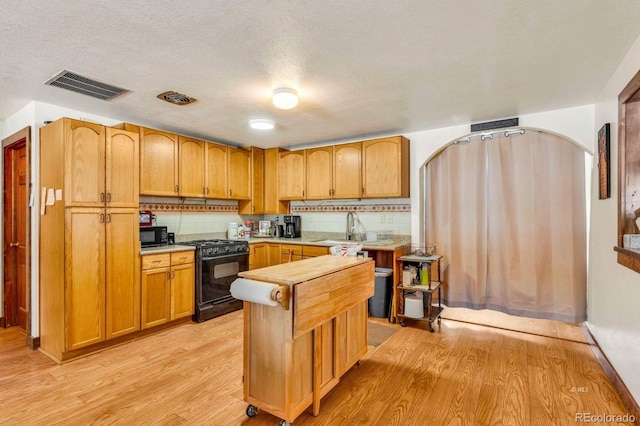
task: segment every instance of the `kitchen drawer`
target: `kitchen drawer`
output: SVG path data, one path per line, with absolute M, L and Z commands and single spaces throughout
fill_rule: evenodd
M 318 246 L 312 246 L 308 245 L 310 246 L 303 246 L 303 255 L 305 258 L 310 257 L 315 257 L 329 254 L 329 249 L 328 247 Z
M 171 265 L 170 257 L 170 253 L 163 253 L 159 254 L 142 255 L 142 270 L 152 269 L 156 268 L 167 267 Z
M 194 263 L 194 251 L 184 251 L 182 252 L 175 252 L 171 253 L 171 266 L 186 264 L 190 263 Z
M 303 252 L 303 245 L 283 244 L 281 246 L 281 253 L 284 255 L 289 256 L 292 251 L 294 256 L 302 256 Z

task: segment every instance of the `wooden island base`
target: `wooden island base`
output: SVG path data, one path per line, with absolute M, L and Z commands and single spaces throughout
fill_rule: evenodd
M 322 256 L 292 263 L 273 266 L 240 273 L 241 278 L 289 286 L 289 310 L 280 305 L 272 306 L 244 301 L 244 398 L 249 404 L 247 415 L 254 416 L 260 408 L 280 418 L 286 423 L 291 422 L 311 405 L 316 416 L 320 409 L 320 399 L 339 383 L 340 377 L 367 353 L 367 300 L 374 294 L 374 262 L 370 259 L 330 256 Z

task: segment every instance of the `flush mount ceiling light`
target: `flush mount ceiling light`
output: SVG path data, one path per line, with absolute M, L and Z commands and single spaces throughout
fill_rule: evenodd
M 274 121 L 266 119 L 252 119 L 249 123 L 250 127 L 254 129 L 263 130 L 269 130 L 274 129 L 275 125 Z
M 273 91 L 273 95 L 272 99 L 273 103 L 277 108 L 284 109 L 292 109 L 298 104 L 298 100 L 297 91 L 293 89 L 287 88 L 278 88 Z

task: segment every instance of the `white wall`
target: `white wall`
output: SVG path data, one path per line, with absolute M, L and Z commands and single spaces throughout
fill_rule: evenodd
M 613 247 L 617 244 L 618 202 L 618 184 L 617 180 L 618 168 L 618 95 L 640 68 L 640 37 L 633 45 L 601 94 L 595 107 L 595 118 L 592 133 L 596 133 L 603 124 L 611 122 L 611 199 L 602 200 L 598 198 L 598 185 L 597 166 L 593 172 L 593 187 L 591 193 L 592 202 L 589 269 L 588 326 L 605 354 L 625 383 L 636 401 L 640 400 L 640 274 L 619 265 Z
M 411 220 L 412 244 L 424 244 L 424 228 L 422 223 L 424 202 L 423 195 L 423 165 L 442 148 L 470 134 L 470 124 L 406 134 L 404 135 L 411 140 Z M 559 135 L 569 139 L 581 146 L 589 153 L 593 153 L 595 144 L 594 126 L 593 121 L 594 105 L 583 106 L 520 116 L 519 119 L 520 127 L 545 130 Z

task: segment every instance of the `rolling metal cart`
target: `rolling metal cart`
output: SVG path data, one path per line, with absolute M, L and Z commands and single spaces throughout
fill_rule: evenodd
M 434 332 L 433 323 L 437 321 L 440 325 L 442 308 L 441 301 L 441 289 L 443 282 L 443 271 L 445 267 L 442 255 L 420 256 L 411 254 L 398 257 L 397 271 L 401 271 L 394 284 L 394 299 L 396 316 L 400 321 L 402 327 L 406 326 L 406 319 L 429 322 L 429 332 Z M 421 310 L 407 312 L 407 298 L 414 305 L 422 296 Z M 416 272 L 407 274 L 404 269 L 405 266 L 415 267 Z M 437 292 L 437 305 L 433 298 Z

